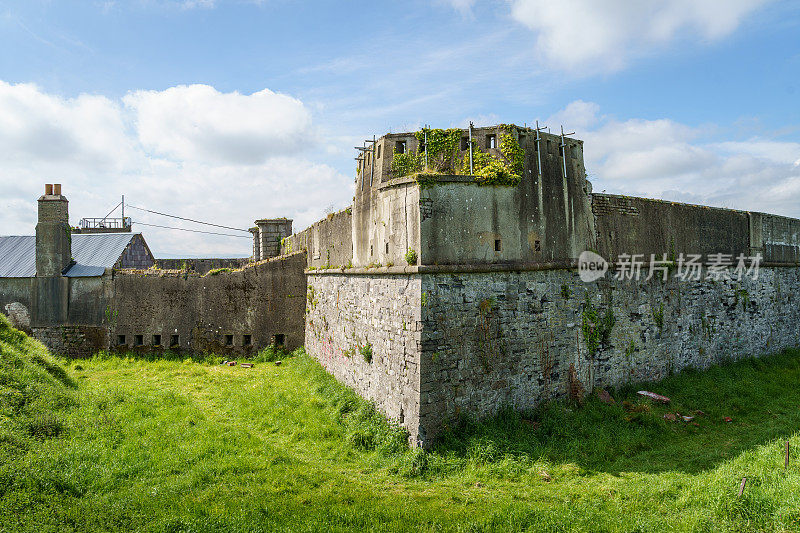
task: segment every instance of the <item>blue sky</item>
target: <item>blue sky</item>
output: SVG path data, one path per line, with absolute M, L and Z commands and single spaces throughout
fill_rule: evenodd
M 34 201 L 43 183 L 61 181 L 71 202 L 71 219 L 104 215 L 124 193 L 131 204 L 245 228 L 256 218 L 290 216 L 298 231 L 324 214 L 326 209 L 345 207 L 352 197 L 353 147 L 366 137 L 430 124 L 441 128 L 465 123 L 530 122 L 539 119 L 556 130 L 561 124 L 586 141 L 586 166 L 595 189 L 800 216 L 800 4 L 760 0 L 566 1 L 514 0 L 506 1 L 454 0 L 356 3 L 222 0 L 82 2 L 28 0 L 24 2 L 0 2 L 0 234 L 31 234 L 35 223 Z M 140 227 L 155 252 L 181 255 L 248 254 L 248 241 Z M 139 221 L 174 225 L 153 215 L 131 212 Z

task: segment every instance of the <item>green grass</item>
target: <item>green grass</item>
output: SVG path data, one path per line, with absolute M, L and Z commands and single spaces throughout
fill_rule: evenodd
M 37 370 L 25 376 L 47 385 L 40 397 L 78 398 L 70 401 L 45 401 L 27 415 L 23 410 L 5 416 L 22 420 L 48 413 L 61 417 L 64 430 L 52 437 L 26 436 L 23 421 L 13 429 L 26 444 L 0 456 L 0 531 L 522 531 L 747 531 L 800 529 L 800 459 L 783 469 L 783 441 L 790 440 L 794 452 L 800 451 L 800 351 L 730 364 L 704 372 L 686 372 L 646 388 L 674 398 L 670 407 L 655 406 L 636 397 L 635 388 L 613 392 L 616 399 L 630 404 L 607 406 L 592 398 L 583 408 L 558 402 L 531 413 L 504 411 L 494 419 L 455 423 L 442 437 L 438 448 L 428 453 L 404 447 L 405 433 L 388 423 L 365 402 L 327 375 L 313 359 L 300 352 L 277 365 L 262 362 L 251 369 L 214 365 L 205 362 L 104 357 L 65 363 L 68 375 Z M 663 414 L 677 411 L 688 414 L 696 410 L 706 413 L 695 419 L 700 426 L 664 420 Z M 741 477 L 749 477 L 743 498 L 736 497 Z M 8 342 L 3 332 L 2 359 L 6 369 Z
M 4 315 L 0 315 L 0 457 L 13 457 L 42 439 L 54 438 L 64 431 L 64 410 L 75 403 L 74 382 L 63 368 L 50 355 L 44 346 L 11 327 Z

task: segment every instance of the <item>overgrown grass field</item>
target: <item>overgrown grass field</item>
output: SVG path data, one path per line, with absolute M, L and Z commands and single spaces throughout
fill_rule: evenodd
M 784 445 L 789 439 L 794 454 L 800 451 L 800 352 L 728 364 L 705 372 L 686 372 L 646 388 L 673 398 L 667 407 L 637 398 L 634 388 L 612 392 L 618 403 L 606 406 L 594 397 L 581 407 L 558 402 L 526 414 L 505 411 L 489 421 L 456 423 L 429 454 L 405 448 L 403 432 L 387 423 L 368 404 L 330 378 L 315 361 L 301 352 L 277 365 L 263 362 L 250 369 L 201 362 L 103 357 L 55 365 L 40 346 L 1 323 L 0 328 L 0 528 L 4 531 L 530 531 L 800 531 L 800 457 L 784 470 Z M 664 420 L 665 413 L 694 415 L 693 423 Z M 743 476 L 749 479 L 742 497 L 736 496 Z

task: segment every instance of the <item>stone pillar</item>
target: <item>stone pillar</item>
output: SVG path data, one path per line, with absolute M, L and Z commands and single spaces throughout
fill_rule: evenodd
M 281 241 L 284 238 L 292 235 L 292 219 L 279 218 L 277 219 L 263 219 L 254 221 L 258 229 L 259 261 L 280 255 Z
M 253 251 L 252 260 L 255 262 L 261 260 L 260 246 L 259 229 L 258 227 L 254 227 L 249 229 L 249 230 L 253 236 Z

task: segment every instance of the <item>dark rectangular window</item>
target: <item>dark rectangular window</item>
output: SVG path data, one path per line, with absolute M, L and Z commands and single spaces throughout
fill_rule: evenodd
M 276 334 L 274 337 L 274 344 L 277 346 L 283 346 L 285 342 L 285 335 L 283 334 Z
M 121 345 L 126 345 L 126 339 L 125 335 L 118 335 L 117 338 L 117 345 L 123 346 Z
M 501 250 L 501 239 L 496 239 L 495 242 L 495 250 L 496 252 L 500 252 Z
M 578 149 L 577 145 L 574 145 L 570 147 L 570 152 L 571 156 L 573 159 L 577 159 L 578 157 Z
M 496 143 L 496 136 L 495 134 L 491 134 L 486 136 L 486 147 L 489 148 L 497 148 Z
M 143 335 L 135 335 L 134 344 L 137 346 L 141 346 L 144 344 L 143 341 Z
M 381 156 L 381 145 L 378 145 L 377 148 L 377 158 L 379 159 Z
M 233 344 L 233 335 L 225 335 L 224 338 L 224 342 L 226 346 L 232 346 Z
M 179 335 L 175 334 L 174 333 L 171 337 L 170 346 L 177 346 L 180 344 L 179 339 Z
M 541 251 L 541 244 L 540 240 L 535 240 L 534 245 L 534 251 L 539 252 Z
M 385 243 L 385 253 L 388 254 L 389 252 L 389 243 L 387 243 L 389 242 Z
M 404 141 L 396 141 L 395 146 L 395 151 L 399 154 L 404 154 L 406 150 L 406 142 Z
M 463 150 L 467 150 L 469 147 L 469 138 L 467 137 L 462 137 L 461 140 L 460 148 L 463 152 Z
M 152 342 L 153 346 L 160 346 L 161 344 L 161 335 L 159 334 L 154 334 L 152 338 Z
M 251 335 L 247 334 L 243 335 L 243 346 L 251 346 L 252 344 L 252 339 Z

